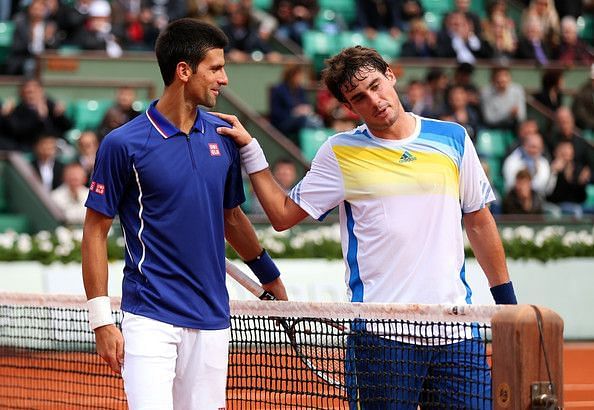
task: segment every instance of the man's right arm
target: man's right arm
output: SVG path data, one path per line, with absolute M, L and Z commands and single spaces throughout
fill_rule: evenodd
M 216 130 L 222 135 L 230 136 L 239 147 L 244 167 L 249 176 L 257 197 L 275 230 L 280 231 L 290 228 L 305 218 L 308 214 L 292 200 L 288 196 L 274 179 L 262 150 L 258 144 L 245 129 L 236 116 L 214 112 L 211 113 L 228 122 L 232 127 L 220 127 Z
M 108 363 L 114 372 L 120 373 L 123 360 L 123 336 L 113 323 L 102 324 L 107 314 L 106 305 L 102 303 L 102 298 L 107 297 L 108 279 L 107 236 L 112 223 L 113 219 L 93 210 L 88 207 L 84 224 L 81 252 L 82 256 L 82 270 L 84 287 L 89 304 L 89 315 L 92 327 L 95 332 L 97 353 Z M 94 323 L 99 316 L 99 326 L 95 327 Z M 109 307 L 109 316 L 111 311 Z

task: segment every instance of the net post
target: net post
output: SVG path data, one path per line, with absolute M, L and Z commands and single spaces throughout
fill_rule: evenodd
M 493 409 L 554 409 L 563 407 L 563 321 L 560 316 L 550 309 L 529 305 L 518 305 L 504 309 L 493 316 L 492 323 L 492 369 Z

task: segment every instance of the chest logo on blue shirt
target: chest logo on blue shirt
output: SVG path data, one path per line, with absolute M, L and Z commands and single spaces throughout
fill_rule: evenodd
M 418 159 L 408 151 L 404 151 L 398 162 L 401 163 L 406 163 L 410 162 L 415 161 Z
M 217 143 L 208 143 L 209 148 L 211 157 L 212 156 L 221 156 L 220 150 L 219 147 Z

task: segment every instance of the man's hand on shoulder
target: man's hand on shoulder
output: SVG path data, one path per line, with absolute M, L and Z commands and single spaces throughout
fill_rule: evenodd
M 243 126 L 235 115 L 226 114 L 217 112 L 209 112 L 216 116 L 229 123 L 231 126 L 230 128 L 226 127 L 218 127 L 217 130 L 218 133 L 229 137 L 240 147 L 244 147 L 252 141 L 252 137 Z

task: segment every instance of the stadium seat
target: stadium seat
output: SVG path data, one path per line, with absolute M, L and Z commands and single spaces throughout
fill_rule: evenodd
M 583 207 L 588 209 L 594 211 L 594 184 L 590 184 L 586 186 L 586 193 L 587 195 L 586 200 L 583 205 Z
M 269 11 L 271 8 L 273 1 L 271 0 L 253 0 L 253 7 L 257 9 L 262 10 Z
M 454 10 L 454 0 L 421 0 L 421 3 L 426 12 L 430 12 L 439 15 L 443 15 L 453 10 Z
M 327 9 L 332 10 L 341 15 L 345 22 L 349 24 L 354 22 L 356 17 L 356 5 L 354 0 L 319 0 L 320 9 Z
M 431 12 L 425 12 L 423 19 L 429 30 L 433 31 L 434 32 L 438 32 L 441 28 L 443 18 L 443 14 L 438 14 Z
M 28 228 L 28 220 L 25 215 L 19 214 L 10 214 L 0 214 L 0 232 L 4 232 L 8 230 L 12 230 L 19 233 L 27 232 Z
M 372 46 L 371 40 L 367 36 L 361 32 L 357 31 L 347 31 L 340 33 L 338 40 L 338 48 L 342 49 L 358 45 L 369 47 Z
M 482 160 L 487 163 L 489 170 L 489 177 L 494 189 L 501 195 L 504 196 L 504 181 L 502 173 L 502 162 L 500 158 L 486 158 Z
M 338 45 L 337 36 L 328 34 L 323 32 L 310 30 L 310 31 L 305 32 L 302 38 L 303 48 L 304 54 L 311 59 L 316 72 L 320 72 L 324 65 L 324 60 L 334 54 L 338 49 Z
M 374 48 L 381 54 L 383 58 L 389 61 L 399 56 L 401 51 L 402 44 L 406 41 L 406 36 L 404 33 L 397 38 L 392 37 L 389 33 L 385 32 L 379 32 L 376 37 L 372 40 L 371 45 Z
M 10 51 L 12 45 L 14 30 L 15 29 L 14 22 L 10 21 L 4 21 L 0 23 L 0 64 L 4 63 Z
M 588 141 L 592 143 L 594 143 L 594 130 L 593 130 L 586 129 L 582 131 L 582 137 Z
M 579 37 L 583 40 L 590 42 L 594 42 L 594 16 L 585 14 L 577 18 L 578 31 Z
M 476 148 L 479 155 L 488 158 L 502 158 L 506 153 L 508 147 L 513 140 L 513 135 L 510 131 L 497 129 L 483 129 L 477 133 Z
M 326 141 L 328 137 L 336 133 L 333 129 L 326 128 L 318 129 L 305 128 L 300 130 L 299 135 L 299 141 L 301 149 L 303 155 L 308 161 L 312 160 L 320 147 Z
M 101 122 L 106 112 L 113 103 L 113 100 L 90 100 L 83 99 L 72 101 L 68 109 L 67 114 L 72 120 L 76 129 L 81 130 L 91 129 L 95 130 Z

